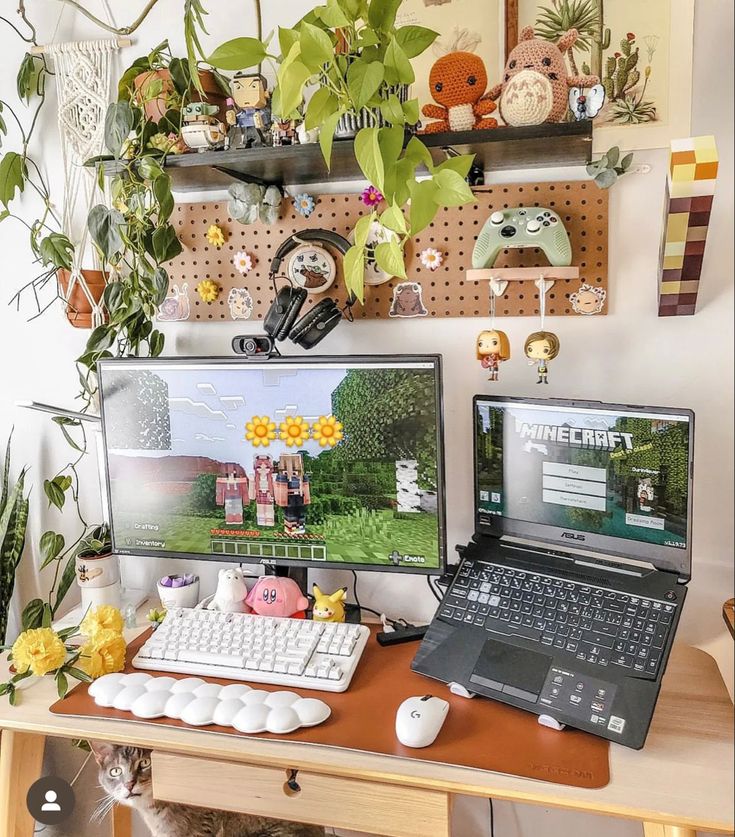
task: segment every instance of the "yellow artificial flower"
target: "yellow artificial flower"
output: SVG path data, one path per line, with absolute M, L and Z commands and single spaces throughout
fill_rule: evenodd
M 246 424 L 246 440 L 252 442 L 254 447 L 268 447 L 271 441 L 276 438 L 275 425 L 268 416 L 254 416 L 252 420 Z
M 122 634 L 124 623 L 122 615 L 118 609 L 109 605 L 103 605 L 89 611 L 83 620 L 80 626 L 80 633 L 87 637 L 92 637 L 104 630 L 111 630 L 117 633 Z
M 106 674 L 120 671 L 124 668 L 126 647 L 126 642 L 122 635 L 116 631 L 107 629 L 100 631 L 88 639 L 80 648 L 79 667 L 94 679 Z
M 36 676 L 41 676 L 57 669 L 65 662 L 67 653 L 63 642 L 51 628 L 28 629 L 19 635 L 12 647 L 13 664 L 17 672 L 22 674 L 29 670 Z
M 302 445 L 309 439 L 309 426 L 300 416 L 294 417 L 288 416 L 280 426 L 280 439 L 285 442 L 288 447 L 297 447 Z
M 208 228 L 206 236 L 209 244 L 218 248 L 222 247 L 226 239 L 223 230 L 218 225 L 214 224 Z
M 329 417 L 321 416 L 318 421 L 314 423 L 312 430 L 312 436 L 314 440 L 318 441 L 321 447 L 334 447 L 343 437 L 343 425 L 335 417 L 330 415 Z
M 197 292 L 203 302 L 213 302 L 217 300 L 221 290 L 220 286 L 215 281 L 208 279 L 198 283 L 196 287 Z

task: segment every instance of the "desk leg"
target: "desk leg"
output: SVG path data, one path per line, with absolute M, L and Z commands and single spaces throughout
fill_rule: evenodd
M 696 830 L 687 828 L 657 823 L 644 822 L 643 827 L 644 837 L 696 837 Z
M 132 808 L 118 804 L 113 806 L 112 813 L 112 837 L 131 837 L 132 833 Z
M 26 797 L 28 789 L 41 775 L 45 741 L 45 737 L 41 735 L 24 733 L 8 730 L 3 730 L 0 740 L 0 837 L 32 837 L 35 823 L 26 807 Z

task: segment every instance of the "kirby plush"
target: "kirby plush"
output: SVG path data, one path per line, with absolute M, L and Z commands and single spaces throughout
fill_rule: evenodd
M 245 603 L 251 611 L 259 615 L 263 615 L 279 617 L 305 618 L 305 612 L 309 603 L 294 580 L 287 577 L 279 577 L 266 575 L 259 578 L 248 594 Z

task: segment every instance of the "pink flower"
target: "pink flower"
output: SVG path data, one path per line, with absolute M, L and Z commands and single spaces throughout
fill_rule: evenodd
M 380 191 L 372 185 L 363 191 L 361 198 L 362 201 L 367 207 L 372 208 L 383 202 L 384 197 Z
M 628 32 L 626 36 L 627 40 L 631 42 L 635 40 L 635 34 L 631 32 Z

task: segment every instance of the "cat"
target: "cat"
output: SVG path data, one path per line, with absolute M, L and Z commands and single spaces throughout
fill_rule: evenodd
M 98 809 L 104 813 L 115 803 L 126 805 L 139 812 L 153 837 L 324 837 L 325 832 L 322 827 L 192 806 L 155 800 L 152 793 L 151 768 L 151 750 L 90 741 L 91 748 L 99 767 L 99 782 L 107 796 Z

